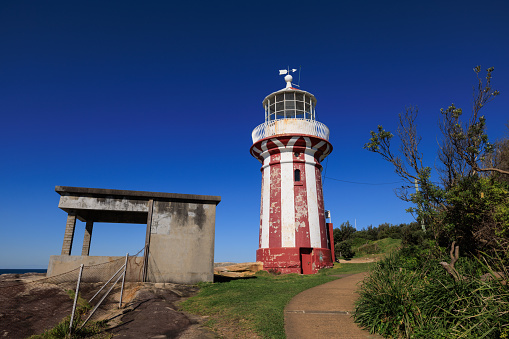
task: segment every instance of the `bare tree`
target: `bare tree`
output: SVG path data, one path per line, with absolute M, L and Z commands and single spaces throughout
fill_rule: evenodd
M 405 111 L 399 115 L 399 126 L 397 132 L 400 142 L 399 152 L 394 153 L 390 143 L 394 135 L 379 125 L 377 131 L 370 131 L 371 138 L 363 147 L 368 150 L 380 154 L 385 160 L 393 164 L 395 171 L 407 184 L 396 192 L 401 199 L 415 203 L 419 207 L 409 209 L 418 219 L 423 220 L 432 230 L 435 240 L 444 234 L 456 238 L 457 243 L 469 246 L 472 244 L 477 250 L 483 244 L 491 243 L 495 228 L 501 225 L 488 207 L 480 213 L 486 213 L 486 218 L 482 221 L 471 219 L 461 219 L 469 225 L 457 224 L 462 217 L 460 208 L 468 208 L 458 197 L 475 182 L 479 184 L 474 185 L 479 191 L 474 194 L 480 193 L 480 199 L 485 194 L 481 185 L 475 178 L 500 176 L 509 180 L 509 142 L 507 138 L 494 144 L 489 143 L 486 131 L 486 121 L 484 116 L 480 114 L 482 108 L 499 94 L 491 85 L 493 68 L 487 69 L 485 79 L 480 76 L 481 68 L 478 66 L 473 69 L 476 74 L 477 82 L 474 88 L 472 114 L 466 122 L 462 122 L 462 110 L 453 105 L 441 110 L 442 118 L 438 126 L 443 135 L 438 152 L 439 165 L 437 169 L 440 177 L 440 183 L 431 182 L 431 168 L 423 165 L 423 157 L 418 148 L 421 138 L 417 133 L 416 120 L 418 111 L 416 107 L 407 107 Z M 420 189 L 419 193 L 412 193 L 414 180 L 419 183 Z M 493 203 L 504 204 L 506 197 L 496 198 Z M 486 206 L 481 201 L 477 200 L 480 206 Z M 478 205 L 474 200 L 473 205 Z

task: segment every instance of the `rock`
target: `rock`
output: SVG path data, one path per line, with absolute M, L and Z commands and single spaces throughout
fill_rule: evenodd
M 214 269 L 214 273 L 220 275 L 228 277 L 242 277 L 254 275 L 257 271 L 263 270 L 263 263 L 259 262 L 251 262 L 247 263 L 243 263 L 222 267 L 217 267 Z

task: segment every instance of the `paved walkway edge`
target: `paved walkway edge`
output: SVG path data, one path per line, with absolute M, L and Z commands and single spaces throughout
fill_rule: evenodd
M 355 324 L 352 316 L 354 311 L 354 303 L 358 296 L 356 291 L 364 278 L 369 273 L 361 273 L 346 276 L 341 278 L 315 287 L 302 292 L 293 298 L 285 308 L 285 331 L 288 339 L 344 338 L 382 338 L 381 336 L 371 334 L 367 331 L 361 329 Z

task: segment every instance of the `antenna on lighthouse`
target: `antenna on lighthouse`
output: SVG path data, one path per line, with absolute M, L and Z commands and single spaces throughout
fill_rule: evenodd
M 300 87 L 300 82 L 301 70 L 301 66 L 299 66 L 299 73 L 298 84 L 297 84 L 294 86 Z
M 293 73 L 297 71 L 297 69 L 291 69 L 288 67 L 287 69 L 279 70 L 279 75 L 286 75 L 285 78 L 284 78 L 287 83 L 286 88 L 289 88 L 293 86 L 301 87 L 297 84 L 292 84 L 293 78 L 290 74 L 291 71 Z M 299 72 L 299 84 L 300 82 L 300 70 Z

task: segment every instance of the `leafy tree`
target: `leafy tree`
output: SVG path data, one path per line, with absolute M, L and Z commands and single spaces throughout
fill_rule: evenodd
M 351 246 L 351 242 L 348 240 L 339 243 L 335 251 L 337 256 L 340 257 L 342 256 L 345 259 L 352 259 L 355 254 L 352 250 Z
M 350 221 L 346 221 L 341 224 L 339 228 L 335 228 L 333 231 L 334 243 L 339 243 L 343 241 L 345 241 L 351 238 L 352 236 L 356 231 L 356 229 L 348 222 Z
M 409 224 L 405 224 L 402 228 L 402 244 L 407 246 L 416 245 L 422 246 L 425 239 L 426 239 L 426 235 L 423 231 L 421 225 L 415 222 Z
M 373 240 L 375 240 L 379 239 L 380 225 L 378 227 L 374 227 L 371 225 L 369 225 L 366 229 L 366 231 L 367 239 L 375 241 Z
M 498 168 L 504 171 L 509 171 L 509 120 L 506 125 L 507 127 L 507 132 L 506 137 L 498 141 L 493 144 L 493 152 L 486 157 L 485 162 L 485 167 L 493 167 Z M 494 173 L 493 177 L 498 181 L 504 182 L 509 184 L 509 176 L 505 175 L 501 173 Z
M 395 239 L 401 239 L 402 237 L 402 230 L 405 226 L 407 224 L 393 225 L 386 223 L 384 223 L 379 226 L 378 236 L 377 234 L 378 239 L 390 238 Z
M 439 126 L 443 136 L 438 153 L 440 164 L 437 168 L 440 182 L 433 182 L 431 178 L 431 167 L 423 165 L 423 156 L 418 147 L 421 140 L 416 128 L 417 108 L 409 106 L 405 112 L 399 115 L 399 126 L 397 132 L 400 142 L 399 153 L 395 153 L 391 141 L 394 135 L 379 125 L 377 131 L 371 131 L 371 138 L 364 148 L 380 155 L 394 166 L 396 173 L 408 184 L 397 191 L 397 195 L 402 199 L 414 203 L 416 207 L 407 210 L 415 215 L 419 222 L 424 221 L 434 238 L 444 247 L 454 240 L 465 250 L 473 252 L 484 250 L 501 248 L 507 245 L 506 238 L 509 225 L 509 212 L 507 208 L 509 187 L 495 178 L 501 177 L 506 178 L 509 174 L 503 159 L 507 159 L 507 140 L 493 144 L 488 141 L 485 116 L 480 115 L 481 109 L 498 95 L 498 91 L 492 89 L 491 84 L 493 68 L 487 69 L 484 81 L 480 75 L 481 67 L 474 68 L 478 82 L 474 88 L 474 96 L 472 114 L 466 122 L 462 121 L 462 110 L 453 105 L 441 110 L 442 120 Z M 412 193 L 415 182 L 421 187 L 418 193 Z M 500 150 L 499 154 L 494 154 L 495 149 Z

